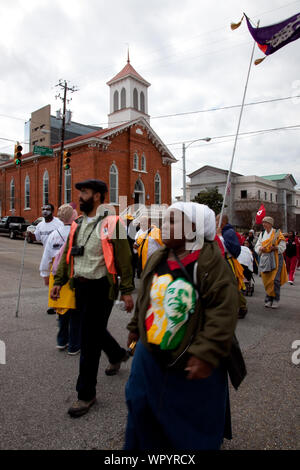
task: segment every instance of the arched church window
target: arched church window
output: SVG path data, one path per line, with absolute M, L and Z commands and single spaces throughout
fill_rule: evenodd
M 115 164 L 112 164 L 110 168 L 109 180 L 110 192 L 110 203 L 118 204 L 118 170 Z
M 140 95 L 140 110 L 145 113 L 145 97 L 144 92 L 141 92 Z
M 14 178 L 12 178 L 10 182 L 10 210 L 14 210 L 15 208 L 15 187 Z
M 121 109 L 127 108 L 126 107 L 126 91 L 124 87 L 123 87 L 121 91 Z
M 137 153 L 135 151 L 133 161 L 133 169 L 138 170 L 139 168 L 139 158 Z
M 133 93 L 133 108 L 137 110 L 138 110 L 138 93 L 136 88 L 134 88 Z
M 27 175 L 25 179 L 25 209 L 30 208 L 30 179 L 28 175 Z
M 117 90 L 114 93 L 113 98 L 114 108 L 114 112 L 117 111 L 118 111 L 119 107 L 119 94 Z
M 143 154 L 141 158 L 141 171 L 146 171 L 146 158 L 144 154 Z
M 154 203 L 157 204 L 161 204 L 161 179 L 159 174 L 157 173 L 156 173 L 154 181 Z
M 43 205 L 45 205 L 49 203 L 49 177 L 48 172 L 46 169 L 43 175 Z
M 70 203 L 72 199 L 71 198 L 72 189 L 71 178 L 71 169 L 67 169 L 69 170 L 65 170 L 64 175 L 64 198 L 65 204 Z

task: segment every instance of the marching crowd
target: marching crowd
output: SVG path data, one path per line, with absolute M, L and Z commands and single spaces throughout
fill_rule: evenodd
M 40 273 L 49 289 L 48 313 L 56 313 L 58 317 L 57 348 L 71 355 L 80 354 L 79 371 L 76 385 L 77 399 L 67 412 L 73 418 L 86 414 L 96 401 L 96 389 L 100 356 L 103 350 L 109 361 L 105 373 L 110 376 L 115 375 L 135 349 L 130 374 L 126 387 L 126 399 L 128 414 L 124 450 L 219 449 L 224 438 L 232 438 L 228 378 L 237 389 L 247 372 L 235 333 L 237 321 L 244 318 L 248 311 L 246 296 L 253 293 L 253 274 L 261 276 L 266 294 L 264 306 L 268 308 L 279 308 L 280 288 L 285 282 L 294 283 L 295 270 L 300 268 L 300 239 L 293 231 L 286 234 L 275 228 L 272 217 L 263 217 L 263 232 L 255 233 L 253 229 L 241 236 L 230 223 L 226 215 L 217 215 L 207 206 L 192 202 L 171 204 L 165 212 L 161 227 L 152 224 L 146 215 L 137 221 L 129 212 L 124 218 L 109 214 L 105 205 L 106 184 L 99 180 L 88 180 L 76 183 L 82 215 L 78 216 L 74 204 L 64 204 L 58 210 L 56 219 L 51 203 L 42 207 L 43 221 L 39 224 L 33 237 L 43 243 L 44 250 L 40 266 Z M 107 329 L 110 313 L 117 298 L 123 302 L 125 311 L 134 313 L 127 327 L 129 331 L 127 349 L 121 346 Z M 140 278 L 135 306 L 132 296 L 136 278 Z

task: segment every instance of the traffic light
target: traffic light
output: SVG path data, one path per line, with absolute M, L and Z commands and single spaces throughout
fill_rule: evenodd
M 66 170 L 70 169 L 71 153 L 70 151 L 65 150 L 64 153 L 64 169 Z
M 23 147 L 18 142 L 15 144 L 14 153 L 14 162 L 16 166 L 20 166 L 21 165 L 22 151 Z

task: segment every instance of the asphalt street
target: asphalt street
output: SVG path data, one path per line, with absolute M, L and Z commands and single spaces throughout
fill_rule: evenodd
M 97 389 L 98 401 L 88 414 L 78 419 L 71 419 L 66 411 L 76 397 L 75 387 L 78 371 L 79 356 L 72 357 L 56 349 L 57 316 L 47 314 L 47 289 L 39 276 L 38 268 L 42 252 L 42 246 L 37 244 L 26 245 L 19 314 L 16 318 L 17 297 L 24 244 L 23 240 L 12 240 L 1 234 L 0 244 L 0 341 L 4 342 L 6 351 L 5 364 L 0 363 L 0 450 L 87 450 L 91 449 L 114 450 L 122 449 L 127 415 L 124 392 L 132 360 L 123 365 L 118 375 L 109 378 L 103 373 L 108 361 L 105 356 L 101 357 Z M 281 302 L 278 310 L 264 308 L 264 292 L 260 277 L 255 277 L 254 297 L 248 297 L 248 315 L 238 323 L 237 334 L 246 360 L 248 375 L 238 391 L 230 388 L 233 435 L 232 441 L 224 441 L 223 449 L 272 450 L 299 449 L 300 443 L 299 374 L 300 366 L 292 362 L 293 342 L 300 339 L 299 323 L 300 305 L 300 271 L 296 272 L 295 286 L 285 285 L 282 289 Z M 131 315 L 114 307 L 109 323 L 109 329 L 122 345 L 126 344 L 126 325 Z

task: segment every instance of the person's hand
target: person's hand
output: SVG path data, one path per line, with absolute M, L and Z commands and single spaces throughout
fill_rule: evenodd
M 131 312 L 133 310 L 134 304 L 132 296 L 130 294 L 128 295 L 124 295 L 126 294 L 122 295 L 121 294 L 120 299 L 122 302 L 123 300 L 125 304 L 125 308 L 127 312 Z
M 49 286 L 49 276 L 43 278 L 44 280 L 44 284 L 47 286 Z
M 191 380 L 200 379 L 204 379 L 210 376 L 213 370 L 213 368 L 209 363 L 194 356 L 191 356 L 188 361 L 186 366 L 184 370 L 188 372 L 187 379 Z
M 127 347 L 129 347 L 131 343 L 135 341 L 136 343 L 139 339 L 139 335 L 138 333 L 130 332 L 128 336 L 127 345 Z
M 221 227 L 217 227 L 216 229 L 216 233 L 218 236 L 222 235 L 222 228 Z
M 272 253 L 274 251 L 276 251 L 278 250 L 278 246 L 272 246 L 271 249 Z
M 57 285 L 53 287 L 51 291 L 50 296 L 52 300 L 56 300 L 59 299 L 60 295 L 60 291 L 62 286 Z

